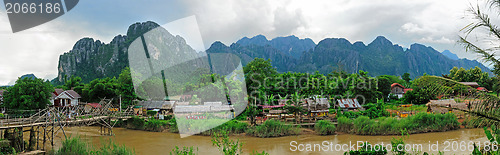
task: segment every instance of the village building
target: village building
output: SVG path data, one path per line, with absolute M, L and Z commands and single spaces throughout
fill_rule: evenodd
M 59 107 L 77 106 L 79 103 L 81 97 L 78 93 L 73 90 L 67 90 L 65 91 L 61 89 L 54 89 L 56 90 L 52 93 L 51 102 L 52 106 Z
M 488 92 L 488 90 L 484 87 L 479 87 L 475 89 L 479 90 L 477 91 Z
M 141 112 L 135 111 L 135 113 L 145 114 L 145 111 L 149 110 L 158 111 L 158 114 L 165 115 L 166 115 L 173 112 L 173 108 L 175 105 L 176 101 L 139 101 L 137 105 L 141 110 Z
M 258 108 L 261 109 L 262 109 L 262 113 L 259 115 L 264 116 L 267 118 L 275 118 L 280 119 L 284 116 L 281 114 L 286 114 L 286 110 L 284 110 L 284 108 L 285 104 L 281 104 L 277 105 L 258 105 Z M 284 99 L 283 103 L 287 102 Z
M 182 116 L 187 118 L 185 119 L 207 119 L 206 115 L 205 117 L 200 114 L 210 113 L 215 117 L 229 119 L 231 119 L 235 117 L 235 112 L 233 106 L 228 104 L 228 103 L 223 104 L 222 102 L 204 102 L 203 105 L 182 105 L 176 104 L 173 108 L 173 110 L 176 116 Z
M 307 107 L 306 108 L 308 111 L 311 117 L 324 117 L 328 116 L 330 105 L 327 98 L 324 98 L 314 97 L 306 100 Z
M 339 108 L 345 112 L 348 111 L 362 111 L 364 110 L 362 106 L 359 103 L 357 99 L 353 98 L 348 98 L 350 99 L 337 99 L 336 107 L 334 108 Z
M 478 88 L 479 86 L 480 85 L 476 82 L 458 82 L 465 85 L 470 86 L 474 88 Z
M 391 90 L 390 94 L 394 94 L 395 95 L 399 98 L 405 97 L 404 96 L 404 94 L 408 92 L 408 91 L 412 91 L 414 89 L 409 88 L 405 88 L 405 87 L 398 83 L 393 83 L 391 86 Z
M 84 106 L 84 110 L 86 113 L 90 113 L 92 110 L 93 109 L 97 109 L 102 107 L 102 105 L 98 103 L 88 103 Z

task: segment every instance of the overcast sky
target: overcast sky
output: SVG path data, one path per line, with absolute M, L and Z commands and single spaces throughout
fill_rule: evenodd
M 450 50 L 461 58 L 476 59 L 475 55 L 465 52 L 461 46 L 456 44 L 460 29 L 471 22 L 467 13 L 470 3 L 476 4 L 477 0 L 325 0 L 308 1 L 278 0 L 193 0 L 171 1 L 150 0 L 146 1 L 120 0 L 92 1 L 82 0 L 73 10 L 58 18 L 40 26 L 13 34 L 8 19 L 4 6 L 0 7 L 0 85 L 10 84 L 21 75 L 32 73 L 41 78 L 54 78 L 57 74 L 58 56 L 69 51 L 77 40 L 83 37 L 90 37 L 109 43 L 113 37 L 119 34 L 126 34 L 128 26 L 135 22 L 154 21 L 161 25 L 182 18 L 195 15 L 198 22 L 203 41 L 207 49 L 215 41 L 223 41 L 227 46 L 245 36 L 250 37 L 260 34 L 264 35 L 269 39 L 280 36 L 294 35 L 300 38 L 310 38 L 316 43 L 325 38 L 345 38 L 352 42 L 362 41 L 367 45 L 378 36 L 384 36 L 396 44 L 407 47 L 415 42 L 434 47 L 437 51 Z

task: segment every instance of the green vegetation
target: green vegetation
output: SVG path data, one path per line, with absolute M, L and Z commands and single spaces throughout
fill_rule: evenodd
M 126 127 L 130 129 L 141 130 L 152 131 L 156 132 L 160 132 L 166 129 L 170 123 L 169 121 L 163 120 L 150 119 L 148 120 L 147 121 L 141 118 L 135 116 L 127 120 L 127 124 Z
M 263 124 L 256 126 L 251 127 L 247 129 L 247 134 L 252 136 L 264 138 L 273 137 L 278 137 L 291 135 L 295 135 L 299 134 L 300 130 L 300 128 L 289 125 L 287 125 L 282 122 L 274 120 L 268 120 L 263 123 Z
M 170 155 L 195 155 L 197 151 L 198 153 L 198 148 L 196 148 L 196 151 L 193 146 L 189 147 L 183 147 L 181 151 L 178 146 L 174 146 L 176 147 L 170 152 Z
M 423 76 L 419 78 L 412 81 L 412 86 L 413 90 L 406 93 L 404 98 L 404 102 L 410 104 L 426 104 L 431 100 L 435 100 L 439 98 L 448 98 L 452 96 L 459 96 L 466 95 L 466 93 L 472 92 L 474 88 L 466 86 L 455 81 L 446 78 L 434 76 Z
M 118 78 L 111 78 L 95 79 L 90 82 L 86 84 L 82 83 L 82 77 L 74 76 L 66 80 L 64 80 L 64 84 L 59 87 L 65 90 L 73 89 L 82 96 L 81 101 L 86 102 L 98 102 L 102 99 L 106 98 L 108 99 L 112 98 L 116 98 L 115 102 L 119 101 L 117 99 L 120 95 L 122 98 L 122 108 L 125 108 L 132 104 L 132 100 L 137 99 L 133 86 L 130 70 L 127 66 L 122 71 Z
M 91 146 L 86 142 L 77 137 L 72 137 L 74 138 L 68 138 L 62 142 L 62 147 L 54 153 L 57 155 L 77 154 L 82 155 L 88 155 L 92 154 L 99 155 L 132 155 L 136 153 L 132 150 L 123 145 L 118 145 L 110 140 L 109 143 L 104 143 L 102 147 L 97 149 L 93 150 Z
M 231 140 L 226 132 L 222 130 L 222 131 L 214 133 L 213 132 L 212 139 L 213 146 L 217 146 L 220 152 L 221 152 L 226 155 L 237 155 L 242 153 L 242 149 L 243 143 L 239 142 L 239 139 L 235 140 Z
M 451 113 L 443 114 L 437 114 L 417 113 L 416 115 L 410 116 L 406 118 L 399 119 L 388 117 L 382 117 L 374 119 L 369 119 L 371 118 L 365 116 L 361 116 L 353 120 L 346 118 L 342 117 L 338 118 L 338 125 L 337 127 L 338 131 L 362 135 L 392 135 L 399 134 L 401 130 L 407 129 L 409 133 L 439 132 L 453 130 L 460 128 L 460 124 L 457 120 L 455 115 Z
M 498 145 L 499 140 L 500 142 L 500 129 L 499 129 L 494 125 L 492 125 L 490 130 L 489 131 L 487 127 L 484 127 L 484 131 L 490 143 L 490 144 L 499 146 Z M 481 155 L 485 154 L 490 155 L 496 155 L 500 154 L 500 151 L 497 149 L 491 149 L 491 147 L 490 146 L 486 146 L 490 148 L 485 149 L 483 145 L 483 148 L 479 148 L 478 146 L 474 145 L 474 151 L 471 153 L 474 155 Z
M 276 69 L 272 67 L 270 60 L 265 60 L 260 58 L 256 58 L 247 64 L 244 69 L 249 98 L 249 104 L 253 105 L 264 104 L 276 105 L 275 100 L 269 100 L 278 96 L 282 97 L 284 96 L 291 97 L 287 99 L 293 99 L 293 95 L 302 97 L 300 99 L 306 98 L 318 95 L 332 99 L 334 98 L 353 98 L 363 96 L 362 100 L 368 103 L 374 103 L 378 97 L 380 99 L 385 98 L 381 91 L 388 92 L 388 87 L 385 85 L 379 89 L 377 85 L 378 83 L 376 78 L 368 76 L 368 72 L 363 71 L 359 71 L 359 73 L 349 74 L 342 70 L 334 71 L 329 74 L 325 75 L 318 72 L 311 73 L 291 73 L 293 72 L 277 73 Z M 384 81 L 389 84 L 392 80 L 388 80 Z
M 317 133 L 317 134 L 324 135 L 331 135 L 335 134 L 336 128 L 334 124 L 330 121 L 326 120 L 320 120 L 318 121 L 317 121 L 314 127 L 314 128 Z
M 244 133 L 246 130 L 249 124 L 235 120 L 232 120 L 225 123 L 207 131 L 200 133 L 203 135 L 210 135 L 214 133 L 218 133 L 223 131 L 227 133 L 228 134 L 237 134 Z
M 14 86 L 8 88 L 4 95 L 4 106 L 9 109 L 25 110 L 42 109 L 48 106 L 50 103 L 49 99 L 51 98 L 51 94 L 54 90 L 51 84 L 47 81 L 43 81 L 43 79 L 23 78 L 19 78 Z

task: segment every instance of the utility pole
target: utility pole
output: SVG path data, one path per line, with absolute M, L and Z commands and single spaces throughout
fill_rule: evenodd
M 121 113 L 122 109 L 122 105 L 121 94 L 119 97 L 119 110 Z

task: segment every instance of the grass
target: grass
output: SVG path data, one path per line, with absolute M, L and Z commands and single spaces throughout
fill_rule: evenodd
M 283 136 L 296 135 L 300 133 L 300 127 L 296 127 L 289 125 L 287 125 L 282 122 L 274 120 L 268 120 L 263 123 L 263 124 L 249 128 L 248 127 L 247 134 L 252 136 L 264 138 L 273 137 L 279 137 Z
M 112 141 L 109 141 L 109 143 L 105 143 L 102 147 L 94 150 L 87 142 L 85 142 L 78 137 L 72 137 L 74 138 L 69 138 L 63 141 L 62 143 L 62 147 L 53 154 L 60 155 L 69 155 L 67 154 L 76 155 L 88 155 L 92 154 L 99 155 L 132 155 L 136 153 L 132 150 L 123 145 L 120 146 Z
M 228 134 L 238 134 L 243 133 L 247 130 L 248 126 L 248 124 L 247 123 L 235 120 L 231 120 L 221 125 L 207 131 L 202 132 L 201 135 L 211 135 L 215 132 L 219 132 L 222 130 L 226 132 Z
M 361 135 L 395 135 L 400 134 L 402 130 L 407 129 L 409 133 L 441 132 L 445 131 L 454 130 L 460 128 L 460 124 L 457 119 L 455 115 L 451 113 L 443 114 L 436 114 L 418 113 L 418 114 L 405 118 L 399 119 L 388 117 L 382 117 L 375 119 L 371 119 L 365 116 L 361 116 L 353 120 L 348 120 L 348 118 L 339 118 L 337 127 L 339 131 Z
M 336 128 L 334 124 L 330 121 L 326 120 L 321 120 L 317 121 L 314 127 L 315 130 L 318 134 L 323 135 L 331 135 L 335 134 Z
M 353 124 L 353 120 L 346 117 L 338 117 L 337 120 L 338 125 L 337 126 L 337 131 L 341 132 L 350 133 L 352 129 Z

